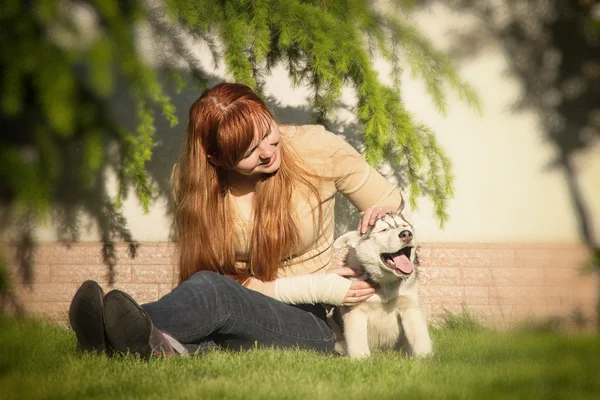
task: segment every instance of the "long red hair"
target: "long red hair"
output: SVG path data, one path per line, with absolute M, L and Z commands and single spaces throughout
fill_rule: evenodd
M 254 139 L 256 130 L 263 132 L 271 127 L 273 116 L 262 100 L 248 87 L 242 84 L 222 83 L 204 92 L 190 108 L 187 132 L 182 153 L 174 171 L 173 180 L 180 256 L 179 263 L 181 283 L 199 270 L 209 270 L 233 277 L 241 282 L 252 276 L 264 281 L 274 280 L 286 257 L 291 256 L 299 241 L 299 229 L 292 205 L 292 190 L 294 186 L 303 186 L 320 202 L 319 190 L 312 179 L 314 175 L 306 170 L 286 142 L 286 137 L 281 138 L 281 165 L 278 171 L 257 183 L 253 204 L 253 225 L 248 259 L 245 268 L 236 267 L 234 216 L 227 194 L 228 190 L 227 171 L 235 166 L 242 158 Z M 320 222 L 320 207 L 317 215 Z

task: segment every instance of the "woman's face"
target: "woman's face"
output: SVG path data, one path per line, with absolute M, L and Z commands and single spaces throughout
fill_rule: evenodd
M 275 172 L 279 169 L 281 164 L 280 131 L 274 120 L 272 122 L 268 131 L 256 131 L 254 139 L 244 156 L 238 163 L 234 169 L 238 174 L 249 176 L 253 175 L 270 174 Z

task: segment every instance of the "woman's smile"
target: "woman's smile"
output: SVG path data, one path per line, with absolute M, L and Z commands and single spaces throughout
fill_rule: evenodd
M 269 161 L 264 162 L 261 164 L 259 164 L 259 166 L 268 167 L 272 166 L 275 161 L 276 161 L 277 155 L 276 151 L 274 151 L 272 155 L 268 160 Z

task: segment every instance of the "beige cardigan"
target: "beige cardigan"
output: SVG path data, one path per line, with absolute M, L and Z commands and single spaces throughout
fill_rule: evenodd
M 283 139 L 306 166 L 317 175 L 325 178 L 319 181 L 321 188 L 322 230 L 315 229 L 312 216 L 317 203 L 314 199 L 310 202 L 299 190 L 293 195 L 300 231 L 300 244 L 279 271 L 278 277 L 324 272 L 330 268 L 332 263 L 332 246 L 334 239 L 334 217 L 335 193 L 340 192 L 361 212 L 370 207 L 391 205 L 401 207 L 402 199 L 400 191 L 375 170 L 367 164 L 363 157 L 341 137 L 327 131 L 321 125 L 308 125 L 304 126 L 279 126 Z M 238 213 L 237 217 L 236 244 L 236 256 L 239 264 L 243 264 L 248 258 L 249 240 L 253 222 Z M 260 284 L 256 282 L 247 286 L 261 292 Z

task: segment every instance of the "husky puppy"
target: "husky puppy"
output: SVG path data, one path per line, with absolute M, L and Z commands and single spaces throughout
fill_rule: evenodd
M 344 341 L 338 342 L 335 349 L 342 354 L 355 358 L 368 357 L 373 351 L 390 349 L 402 351 L 409 355 L 424 356 L 432 354 L 432 347 L 427 324 L 420 307 L 418 281 L 418 271 L 414 268 L 415 246 L 412 226 L 399 214 L 389 214 L 376 221 L 372 229 L 364 234 L 354 231 L 344 234 L 334 242 L 334 248 L 350 247 L 346 260 L 346 266 L 365 273 L 360 279 L 369 280 L 379 286 L 377 292 L 370 298 L 356 306 L 344 306 L 336 307 L 333 317 L 343 330 Z

